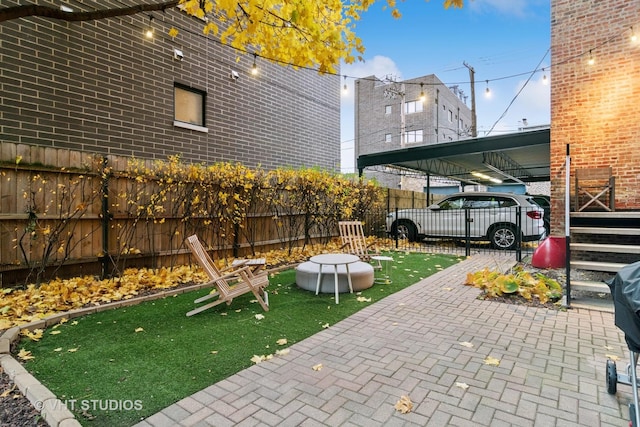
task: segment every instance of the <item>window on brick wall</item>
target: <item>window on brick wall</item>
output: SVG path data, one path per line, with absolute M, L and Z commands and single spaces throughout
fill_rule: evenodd
M 392 112 L 392 106 L 390 105 L 386 105 L 385 108 L 385 113 L 386 115 L 390 115 Z
M 386 135 L 385 133 L 385 143 L 391 143 L 392 141 L 392 135 L 391 133 L 387 133 Z
M 419 130 L 407 131 L 405 135 L 407 144 L 414 143 L 418 143 L 423 142 L 423 130 L 421 129 Z
M 205 108 L 206 92 L 192 88 L 188 86 L 175 83 L 174 86 L 174 125 L 180 127 L 206 132 L 208 131 L 205 125 Z
M 424 111 L 423 110 L 423 103 L 420 101 L 410 101 L 405 103 L 405 113 L 408 114 L 416 113 Z

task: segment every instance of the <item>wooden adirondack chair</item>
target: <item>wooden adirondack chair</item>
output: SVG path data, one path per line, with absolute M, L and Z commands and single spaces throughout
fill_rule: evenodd
M 200 266 L 206 273 L 210 280 L 207 284 L 215 287 L 217 292 L 199 298 L 194 301 L 197 304 L 213 298 L 218 298 L 214 301 L 188 312 L 186 316 L 191 316 L 213 307 L 222 303 L 230 305 L 233 299 L 250 292 L 253 293 L 257 300 L 265 311 L 269 311 L 268 300 L 268 294 L 264 288 L 269 285 L 268 274 L 265 270 L 254 275 L 254 266 L 241 264 L 238 268 L 227 268 L 223 270 L 219 270 L 215 265 L 196 235 L 192 235 L 186 239 L 186 243 L 192 252 L 196 260 Z
M 368 246 L 361 221 L 339 221 L 339 227 L 343 250 L 345 250 L 349 253 L 358 256 L 363 261 L 369 262 L 372 256 L 377 256 L 381 254 L 374 248 Z M 377 268 L 381 268 L 378 264 Z

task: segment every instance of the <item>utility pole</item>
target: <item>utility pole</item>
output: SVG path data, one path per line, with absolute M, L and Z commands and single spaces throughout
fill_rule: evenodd
M 471 130 L 471 136 L 476 139 L 477 136 L 477 120 L 476 116 L 475 93 L 475 72 L 473 67 L 472 67 L 464 61 L 463 62 L 464 66 L 469 69 L 470 78 L 471 94 L 471 111 L 472 115 Z

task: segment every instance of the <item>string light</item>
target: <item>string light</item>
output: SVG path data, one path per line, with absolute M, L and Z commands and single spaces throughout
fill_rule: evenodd
M 256 75 L 258 74 L 258 70 L 256 62 L 257 55 L 258 54 L 254 53 L 254 57 L 253 64 L 251 69 L 251 73 L 252 75 Z
M 146 38 L 151 39 L 153 38 L 154 32 L 152 24 L 153 17 L 151 14 L 149 17 L 149 23 L 145 33 Z
M 543 73 L 542 83 L 545 85 L 549 84 L 548 83 L 547 74 L 546 76 L 545 68 L 542 69 Z
M 348 92 L 348 87 L 346 81 L 347 77 L 348 76 L 344 75 L 344 79 L 343 94 L 345 94 L 345 96 Z
M 420 83 L 421 92 L 420 93 L 420 101 L 424 103 L 426 100 L 426 96 L 423 89 L 423 83 Z
M 485 97 L 490 98 L 491 96 L 491 91 L 488 85 L 488 80 L 486 80 L 486 84 Z
M 592 53 L 592 50 L 589 50 L 589 54 L 588 65 L 593 65 L 595 64 L 595 60 Z
M 630 27 L 631 33 L 630 38 L 631 42 L 637 42 L 637 38 L 638 40 L 636 33 L 634 31 L 633 27 Z

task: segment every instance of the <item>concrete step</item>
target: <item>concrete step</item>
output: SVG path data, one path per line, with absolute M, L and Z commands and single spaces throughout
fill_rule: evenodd
M 640 245 L 631 245 L 609 244 L 581 243 L 571 243 L 570 246 L 572 251 L 583 251 L 596 252 L 617 253 L 640 254 Z
M 578 298 L 574 299 L 572 298 L 571 302 L 570 307 L 574 309 L 581 309 L 597 311 L 611 313 L 615 312 L 614 304 L 612 300 L 605 299 L 583 298 Z
M 596 271 L 610 272 L 615 273 L 619 271 L 623 267 L 628 264 L 622 263 L 603 262 L 589 261 L 571 261 L 570 264 L 571 268 L 583 270 Z
M 640 235 L 640 228 L 625 228 L 603 227 L 587 227 L 577 226 L 575 227 L 570 227 L 570 232 L 573 234 L 595 234 L 618 235 Z
M 589 281 L 571 280 L 571 290 L 574 291 L 589 292 L 605 294 L 610 294 L 610 288 L 606 283 L 602 282 Z

